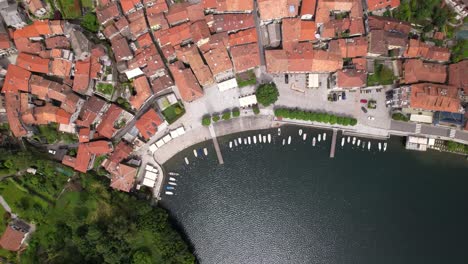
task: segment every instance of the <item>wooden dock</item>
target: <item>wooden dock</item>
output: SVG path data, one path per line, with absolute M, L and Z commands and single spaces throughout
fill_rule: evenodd
M 337 129 L 333 129 L 333 134 L 331 144 L 330 154 L 330 158 L 334 158 L 335 154 L 336 143 L 337 137 Z
M 220 150 L 219 143 L 218 143 L 216 134 L 212 125 L 210 125 L 209 128 L 210 133 L 212 138 L 215 149 L 219 163 L 220 165 L 224 164 L 224 163 L 221 151 Z

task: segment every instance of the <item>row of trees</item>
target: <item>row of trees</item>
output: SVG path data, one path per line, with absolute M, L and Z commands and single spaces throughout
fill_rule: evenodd
M 217 114 L 211 115 L 208 114 L 208 115 L 203 116 L 202 121 L 202 125 L 205 126 L 209 126 L 211 123 L 211 121 L 216 122 L 220 121 L 221 119 L 224 120 L 228 120 L 232 118 L 230 117 L 239 117 L 240 115 L 240 111 L 238 108 L 234 108 L 231 112 L 231 110 L 227 110 L 223 112 L 221 116 Z
M 347 126 L 355 126 L 357 123 L 357 119 L 351 117 L 339 116 L 331 114 L 319 112 L 306 111 L 298 109 L 278 108 L 274 110 L 275 116 L 284 118 L 301 120 L 318 122 L 322 123 L 335 124 Z

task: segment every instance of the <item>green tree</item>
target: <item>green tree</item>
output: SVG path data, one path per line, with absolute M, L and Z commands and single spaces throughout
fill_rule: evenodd
M 229 111 L 225 111 L 222 115 L 222 119 L 225 120 L 229 120 L 231 117 L 231 112 Z
M 260 113 L 260 109 L 259 109 L 258 105 L 254 105 L 253 107 L 253 111 L 255 115 L 258 115 Z
M 95 13 L 90 12 L 83 16 L 81 23 L 81 26 L 86 29 L 94 33 L 95 33 L 99 30 L 99 26 L 96 15 Z
M 202 119 L 202 125 L 205 126 L 209 126 L 211 123 L 211 118 L 208 114 L 206 117 L 205 115 Z
M 150 253 L 149 253 L 146 251 L 139 250 L 134 253 L 132 257 L 132 263 L 135 264 L 149 264 L 153 263 L 151 257 Z
M 239 108 L 234 108 L 232 112 L 234 117 L 239 117 L 240 116 L 240 112 Z
M 256 95 L 257 99 L 258 102 L 265 106 L 268 106 L 274 103 L 278 100 L 279 94 L 278 90 L 275 84 L 273 83 L 269 83 L 267 84 L 263 84 L 258 87 L 256 91 Z
M 219 115 L 214 115 L 212 118 L 212 119 L 214 122 L 218 122 L 220 119 Z

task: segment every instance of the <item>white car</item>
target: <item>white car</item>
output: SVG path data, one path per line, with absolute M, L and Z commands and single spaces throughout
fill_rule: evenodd
M 57 154 L 56 153 L 56 151 L 51 149 L 48 151 L 48 152 L 53 155 Z
M 373 116 L 368 116 L 368 120 L 375 120 L 375 117 Z

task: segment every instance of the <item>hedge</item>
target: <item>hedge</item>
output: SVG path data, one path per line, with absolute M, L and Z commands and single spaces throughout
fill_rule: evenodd
M 313 121 L 323 123 L 333 124 L 337 124 L 347 126 L 355 126 L 357 123 L 357 119 L 350 117 L 343 116 L 339 116 L 331 114 L 318 112 L 305 111 L 298 109 L 278 108 L 274 110 L 274 112 L 276 117 L 280 117 L 284 118 L 301 120 L 308 121 Z

